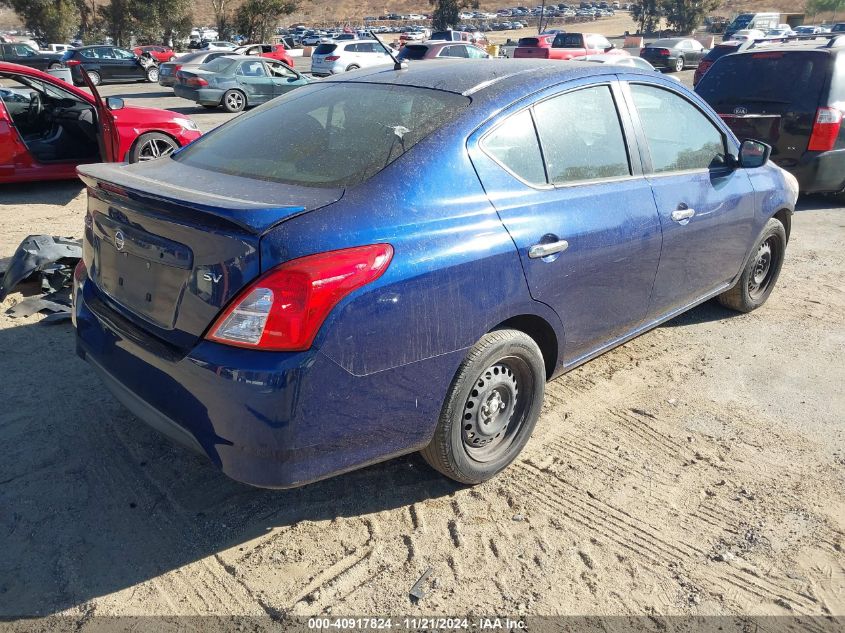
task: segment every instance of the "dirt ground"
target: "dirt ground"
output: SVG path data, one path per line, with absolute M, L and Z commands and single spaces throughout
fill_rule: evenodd
M 802 199 L 781 278 L 769 302 L 754 314 L 736 315 L 710 302 L 548 384 L 544 413 L 520 460 L 495 480 L 470 489 L 454 485 L 430 470 L 418 456 L 410 456 L 292 491 L 262 491 L 231 482 L 199 458 L 163 439 L 120 407 L 75 352 L 70 325 L 39 326 L 40 316 L 12 320 L 4 311 L 24 296 L 15 292 L 0 307 L 0 446 L 0 617 L 61 615 L 80 630 L 88 630 L 102 615 L 233 615 L 393 614 L 770 615 L 845 615 L 845 325 L 844 253 L 845 211 L 824 199 Z M 0 262 L 30 233 L 80 236 L 86 196 L 78 183 L 4 187 L 0 193 Z M 151 87 L 136 90 L 129 102 L 173 105 Z M 430 566 L 425 598 L 412 603 L 408 590 Z M 224 115 L 203 112 L 197 118 L 206 130 Z M 125 95 L 127 87 L 113 86 L 104 92 Z

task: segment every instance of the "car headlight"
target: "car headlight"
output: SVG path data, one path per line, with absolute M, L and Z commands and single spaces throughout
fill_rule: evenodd
M 181 118 L 176 120 L 177 123 L 186 130 L 193 131 L 200 131 L 199 127 L 193 120 L 189 119 L 183 119 Z

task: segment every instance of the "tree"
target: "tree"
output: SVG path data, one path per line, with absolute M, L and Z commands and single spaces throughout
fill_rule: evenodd
M 805 7 L 806 12 L 815 14 L 825 12 L 833 12 L 833 21 L 835 21 L 837 12 L 845 8 L 845 0 L 808 0 Z
M 677 32 L 686 34 L 691 33 L 702 24 L 705 17 L 720 6 L 722 0 L 662 0 L 662 11 L 670 27 Z M 844 4 L 845 0 L 841 0 Z
M 216 27 L 220 37 L 224 37 L 224 34 L 228 27 L 228 16 L 231 3 L 231 0 L 210 0 L 215 17 Z
M 266 42 L 275 29 L 283 15 L 288 15 L 297 9 L 296 0 L 246 0 L 238 9 L 235 15 L 235 25 L 239 33 L 252 42 Z
M 430 4 L 435 7 L 432 16 L 432 25 L 435 30 L 441 30 L 453 27 L 458 23 L 461 10 L 468 8 L 472 8 L 477 9 L 479 5 L 478 0 L 429 0 Z
M 159 43 L 164 42 L 170 44 L 174 38 L 188 33 L 191 26 L 191 0 L 110 0 L 108 4 L 98 7 L 98 14 L 103 28 L 113 39 L 117 46 L 128 46 L 133 36 L 143 41 Z
M 112 0 L 107 4 L 97 7 L 97 11 L 102 27 L 113 39 L 115 46 L 129 46 L 131 42 L 131 37 L 135 28 L 135 19 L 133 13 L 133 8 L 134 0 Z
M 0 5 L 6 5 L 13 9 L 23 22 L 26 29 L 32 32 L 36 39 L 44 43 L 59 43 L 66 42 L 73 38 L 79 28 L 80 20 L 79 6 L 75 0 L 0 0 Z
M 656 31 L 660 23 L 663 13 L 663 8 L 660 0 L 641 0 L 640 3 L 631 7 L 631 15 L 633 19 L 639 23 L 639 31 L 641 34 L 650 33 Z

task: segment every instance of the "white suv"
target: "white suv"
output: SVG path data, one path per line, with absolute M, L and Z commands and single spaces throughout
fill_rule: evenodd
M 311 73 L 316 76 L 325 76 L 377 65 L 392 63 L 391 59 L 380 43 L 374 40 L 355 40 L 353 41 L 334 41 L 322 43 L 315 49 L 312 55 Z

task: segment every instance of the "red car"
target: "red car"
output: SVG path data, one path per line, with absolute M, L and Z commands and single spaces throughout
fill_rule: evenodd
M 232 54 L 254 56 L 258 56 L 277 60 L 282 62 L 291 67 L 295 66 L 293 60 L 285 48 L 284 44 L 251 44 L 235 48 Z
M 176 55 L 170 47 L 159 45 L 146 45 L 133 48 L 132 50 L 139 58 L 144 52 L 148 53 L 161 64 L 176 59 Z
M 568 33 L 560 32 L 552 36 L 541 35 L 537 37 L 525 38 L 520 39 L 513 55 L 514 58 L 535 58 L 567 60 L 580 56 L 601 54 L 622 55 L 629 55 L 625 50 L 615 48 L 604 35 L 593 33 Z M 551 44 L 547 38 L 551 36 Z
M 45 72 L 20 65 L 0 62 L 0 183 L 65 179 L 75 179 L 77 165 L 97 162 L 144 161 L 166 155 L 198 138 L 202 134 L 193 121 L 179 114 L 166 110 L 125 106 L 122 99 L 112 97 L 103 101 L 84 72 L 84 76 L 92 95 Z

